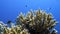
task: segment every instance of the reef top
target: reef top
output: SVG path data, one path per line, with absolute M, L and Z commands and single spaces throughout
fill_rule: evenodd
M 26 16 L 25 16 L 22 13 L 16 18 L 16 25 L 14 25 L 11 21 L 8 21 L 8 23 L 10 25 L 10 28 L 8 26 L 5 26 L 2 21 L 0 21 L 0 34 L 57 34 L 57 31 L 54 29 L 54 27 L 57 24 L 57 21 L 53 18 L 52 14 L 49 13 L 49 14 L 42 10 L 39 9 L 39 10 L 32 11 L 31 9 L 30 11 L 26 14 Z M 4 25 L 4 26 L 3 25 Z

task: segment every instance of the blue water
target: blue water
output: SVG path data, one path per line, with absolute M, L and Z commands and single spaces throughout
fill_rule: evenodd
M 27 13 L 30 9 L 35 10 L 39 9 L 46 10 L 47 13 L 52 13 L 52 14 L 54 18 L 55 19 L 59 22 L 58 23 L 55 28 L 57 28 L 55 29 L 59 32 L 57 33 L 60 34 L 60 0 L 0 0 L 0 21 L 3 21 L 5 24 L 8 20 L 12 20 L 10 21 L 15 22 L 16 17 L 18 16 L 20 12 L 25 13 Z

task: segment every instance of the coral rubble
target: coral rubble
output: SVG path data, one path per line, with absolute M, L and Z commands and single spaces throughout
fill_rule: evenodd
M 45 11 L 41 10 L 37 10 L 33 12 L 31 11 L 26 14 L 26 15 L 25 17 L 22 13 L 17 17 L 16 21 L 16 25 L 14 27 L 13 25 L 10 27 L 4 26 L 0 21 L 0 34 L 57 34 L 57 32 L 54 28 L 54 26 L 58 23 L 56 21 L 51 14 L 47 14 Z M 11 21 L 8 21 L 8 23 L 9 25 Z

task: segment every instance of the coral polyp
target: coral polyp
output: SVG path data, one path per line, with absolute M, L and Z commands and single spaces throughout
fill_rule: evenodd
M 32 10 L 30 11 L 26 15 L 24 15 L 22 13 L 17 17 L 17 19 L 16 19 L 16 25 L 9 28 L 8 27 L 4 26 L 4 28 L 3 29 L 0 29 L 0 32 L 1 34 L 57 34 L 57 31 L 54 29 L 54 27 L 57 24 L 57 21 L 53 18 L 52 14 L 49 13 L 49 14 L 44 11 L 39 9 L 39 10 L 32 11 Z M 0 25 L 0 28 L 2 28 L 3 27 L 2 25 Z M 3 30 L 3 31 L 1 31 L 1 30 Z M 1 32 L 2 32 L 2 33 Z

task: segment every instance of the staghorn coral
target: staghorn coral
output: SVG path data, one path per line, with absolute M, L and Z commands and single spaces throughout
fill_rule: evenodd
M 56 22 L 56 20 L 55 21 L 51 14 L 47 14 L 47 13 L 45 13 L 45 11 L 42 11 L 42 10 L 36 10 L 35 12 L 30 11 L 30 12 L 25 16 L 22 14 L 19 15 L 19 17 L 17 18 L 16 23 L 17 23 L 17 25 L 19 25 L 19 23 L 23 25 L 24 24 L 24 27 L 29 30 L 29 32 L 30 34 L 52 34 L 53 32 L 54 31 L 55 34 L 57 34 L 57 32 L 55 30 L 53 30 L 53 28 L 56 25 L 57 22 Z M 53 30 L 53 31 L 52 31 Z M 52 32 L 51 31 L 52 31 Z
M 30 12 L 27 13 L 25 17 L 22 13 L 17 17 L 16 21 L 16 25 L 15 25 L 11 23 L 13 22 L 9 21 L 6 23 L 10 24 L 11 27 L 8 27 L 8 25 L 5 25 L 0 22 L 0 34 L 57 34 L 57 32 L 54 28 L 54 26 L 58 23 L 56 21 L 51 14 L 47 14 L 45 11 L 38 9 L 40 10 L 37 10 L 34 12 L 33 13 L 31 9 Z
M 20 26 L 15 26 L 17 27 L 12 27 L 8 29 L 9 28 L 5 28 L 3 33 L 6 34 L 29 34 L 27 30 L 28 29 L 24 29 Z

